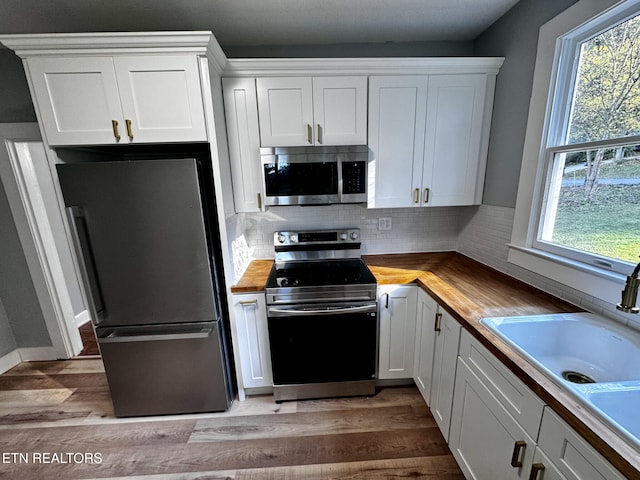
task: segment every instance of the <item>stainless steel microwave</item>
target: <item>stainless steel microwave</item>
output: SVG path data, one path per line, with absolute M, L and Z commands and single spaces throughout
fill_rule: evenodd
M 346 203 L 361 203 L 367 201 L 366 187 L 367 177 L 368 147 L 364 146 L 343 146 L 339 147 L 292 147 L 260 148 L 266 205 L 304 205 Z

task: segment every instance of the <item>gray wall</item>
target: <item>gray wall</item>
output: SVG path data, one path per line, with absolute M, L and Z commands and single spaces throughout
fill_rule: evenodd
M 268 45 L 245 46 L 223 46 L 226 55 L 231 58 L 284 58 L 288 57 L 301 58 L 364 57 L 413 57 L 430 56 L 434 57 L 449 56 L 473 56 L 473 42 L 387 42 L 382 43 L 333 44 L 329 45 Z
M 496 90 L 486 173 L 483 204 L 508 207 L 515 207 L 516 196 L 517 192 L 535 63 L 539 27 L 578 1 L 576 0 L 521 0 L 514 7 L 477 38 L 474 45 L 474 55 L 479 56 L 504 56 L 505 60 L 497 78 Z
M 11 352 L 17 348 L 17 346 L 10 323 L 3 305 L 0 298 L 0 357 L 1 357 Z
M 39 305 L 35 290 L 6 196 L 4 188 L 0 181 L 0 299 L 4 308 L 4 312 L 0 312 L 0 333 L 7 327 L 3 325 L 2 313 L 5 313 L 12 331 L 15 344 L 19 347 L 38 347 L 51 345 L 43 315 Z M 6 346 L 4 340 L 0 337 L 0 356 Z M 0 145 L 4 149 L 4 141 Z
M 36 114 L 31 99 L 26 78 L 21 59 L 12 51 L 0 46 L 0 123 L 32 122 L 36 122 Z

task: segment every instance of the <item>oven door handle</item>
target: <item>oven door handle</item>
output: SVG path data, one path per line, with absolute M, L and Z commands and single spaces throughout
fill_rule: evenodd
M 336 308 L 328 307 L 324 309 L 302 309 L 294 307 L 286 308 L 282 308 L 268 307 L 268 315 L 272 314 L 277 314 L 280 316 L 300 316 L 323 315 L 329 315 L 368 312 L 377 312 L 377 304 L 368 304 L 366 305 L 339 307 Z

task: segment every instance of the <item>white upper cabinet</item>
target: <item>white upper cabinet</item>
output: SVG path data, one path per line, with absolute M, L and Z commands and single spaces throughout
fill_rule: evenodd
M 487 74 L 466 74 L 371 77 L 369 103 L 369 144 L 370 148 L 368 206 L 372 208 L 481 204 L 488 142 L 488 134 L 493 96 L 493 82 Z
M 423 204 L 432 206 L 453 205 L 468 205 L 481 203 L 484 179 L 486 147 L 482 148 L 484 128 L 488 130 L 489 126 L 484 124 L 487 76 L 482 74 L 476 75 L 435 75 L 429 77 L 424 164 L 422 174 Z
M 257 212 L 263 210 L 260 147 L 259 129 L 256 94 L 255 78 L 223 78 L 222 80 L 228 143 L 232 175 L 235 212 Z
M 256 79 L 257 90 L 261 145 L 265 147 L 326 145 L 362 145 L 367 143 L 366 125 L 367 121 L 367 78 L 363 76 L 345 76 L 341 77 L 269 77 Z
M 405 207 L 419 204 L 423 161 L 428 78 L 424 76 L 383 76 L 369 78 L 369 140 L 370 158 L 368 172 L 368 206 L 379 208 Z M 414 184 L 418 190 L 413 189 Z
M 206 141 L 205 119 L 197 57 L 193 55 L 124 55 L 120 56 L 80 56 L 76 57 L 40 56 L 27 59 L 26 64 L 32 87 L 32 93 L 48 143 L 52 145 L 71 145 Z

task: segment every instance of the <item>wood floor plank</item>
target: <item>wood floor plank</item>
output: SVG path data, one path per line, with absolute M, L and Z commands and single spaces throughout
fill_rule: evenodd
M 421 407 L 385 407 L 376 409 L 375 415 L 368 409 L 326 411 L 288 414 L 208 419 L 198 421 L 189 442 L 207 442 L 231 440 L 242 440 L 278 437 L 296 437 L 322 434 L 326 435 L 406 429 L 411 429 L 419 425 L 426 427 L 436 427 L 435 421 L 428 411 L 425 405 Z
M 186 472 L 237 469 L 239 465 L 248 468 L 270 468 L 286 466 L 322 464 L 447 455 L 449 451 L 437 428 L 419 428 L 414 430 L 337 435 L 283 438 L 275 438 L 267 442 L 259 440 L 173 445 L 169 449 L 146 445 L 133 448 L 99 447 L 102 459 L 102 464 L 68 464 L 44 465 L 35 463 L 10 465 L 8 473 L 20 478 L 35 478 L 39 475 L 69 479 L 91 477 L 101 477 L 149 474 L 166 474 Z M 71 451 L 92 452 L 93 443 L 90 447 L 79 442 L 76 446 L 67 443 L 66 449 L 52 451 L 64 452 Z
M 261 479 L 379 479 L 388 478 L 463 479 L 462 475 L 429 411 L 415 387 L 380 388 L 375 396 L 275 403 L 271 395 L 249 397 L 246 401 L 234 403 L 228 412 L 119 419 L 114 417 L 108 387 L 100 359 L 54 362 L 28 362 L 0 376 L 0 452 L 33 457 L 39 454 L 49 455 L 48 461 L 0 462 L 0 479 L 43 479 L 107 478 L 163 480 L 228 479 L 246 480 Z M 61 459 L 74 454 L 100 457 L 100 462 L 53 462 L 52 454 Z
M 409 478 L 431 480 L 465 480 L 452 455 L 367 461 L 361 462 L 350 462 L 266 468 L 210 471 L 151 475 L 119 477 L 109 477 L 113 480 L 297 480 L 301 479 L 310 480 L 369 480 L 402 479 Z

